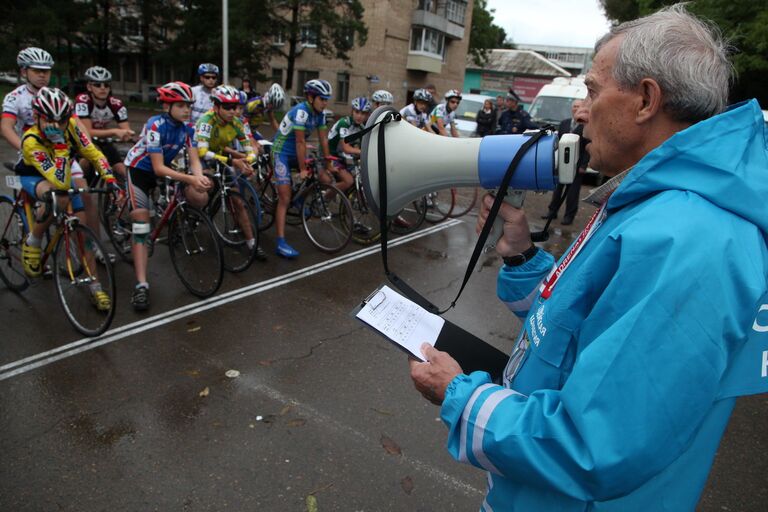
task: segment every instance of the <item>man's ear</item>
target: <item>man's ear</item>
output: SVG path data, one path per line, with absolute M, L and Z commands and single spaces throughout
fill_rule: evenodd
M 662 109 L 662 92 L 658 83 L 654 80 L 650 78 L 643 78 L 639 84 L 638 89 L 642 103 L 640 108 L 637 113 L 636 120 L 639 123 L 647 122 L 657 115 Z

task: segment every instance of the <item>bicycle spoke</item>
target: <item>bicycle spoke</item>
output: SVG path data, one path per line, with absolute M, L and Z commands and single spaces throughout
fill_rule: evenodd
M 22 216 L 14 207 L 13 202 L 3 196 L 0 200 L 0 278 L 10 290 L 21 291 L 28 287 L 29 282 L 23 270 L 21 253 L 25 232 Z

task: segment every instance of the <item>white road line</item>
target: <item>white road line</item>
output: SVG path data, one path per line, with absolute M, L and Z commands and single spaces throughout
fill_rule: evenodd
M 296 271 L 250 285 L 144 319 L 112 329 L 98 337 L 86 338 L 0 366 L 0 381 L 13 377 L 52 363 L 172 322 L 177 320 L 233 302 L 331 269 L 379 252 L 379 244 L 325 261 Z M 397 239 L 390 243 L 389 247 L 395 247 L 449 228 L 461 223 L 462 221 L 454 219 Z

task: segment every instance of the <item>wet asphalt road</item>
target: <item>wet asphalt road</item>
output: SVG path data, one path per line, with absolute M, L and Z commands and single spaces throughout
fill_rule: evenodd
M 340 255 L 324 256 L 311 247 L 299 228 L 289 228 L 288 237 L 303 254 L 292 263 L 272 257 L 242 274 L 227 274 L 217 298 L 230 293 L 231 302 L 199 301 L 189 295 L 175 277 L 165 249 L 160 246 L 150 261 L 153 309 L 145 315 L 134 314 L 128 306 L 133 268 L 117 263 L 118 309 L 111 335 L 101 347 L 80 339 L 61 314 L 51 281 L 38 281 L 20 297 L 0 286 L 0 462 L 0 511 L 154 511 L 307 511 L 407 510 L 412 511 L 476 510 L 483 499 L 484 479 L 480 472 L 454 462 L 445 451 L 445 427 L 438 420 L 439 410 L 423 400 L 412 388 L 404 355 L 348 317 L 349 310 L 384 279 L 378 252 L 351 245 Z M 699 511 L 766 511 L 768 500 L 768 396 L 739 400 L 699 507 Z M 472 216 L 393 248 L 389 259 L 394 270 L 438 305 L 446 305 L 455 294 L 475 240 Z M 495 299 L 495 272 L 500 262 L 493 258 L 472 278 L 458 307 L 446 317 L 507 352 L 520 323 Z M 592 212 L 585 206 L 570 229 L 556 223 L 549 249 L 559 255 L 570 242 Z M 530 195 L 526 203 L 531 221 L 538 226 L 549 197 Z M 269 253 L 275 248 L 271 231 L 262 242 Z M 13 154 L 0 144 L 0 159 L 7 160 Z M 239 377 L 226 377 L 227 370 L 238 370 Z

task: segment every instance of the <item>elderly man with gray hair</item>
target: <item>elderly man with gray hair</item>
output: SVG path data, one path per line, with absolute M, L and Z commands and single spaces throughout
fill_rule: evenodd
M 618 26 L 598 42 L 593 66 L 586 79 L 589 91 L 582 117 L 591 166 L 612 178 L 587 198 L 597 209 L 584 230 L 559 261 L 532 244 L 524 211 L 506 205 L 501 209 L 505 230 L 496 247 L 505 262 L 498 275 L 497 294 L 524 322 L 499 385 L 485 371 L 465 374 L 449 354 L 424 346 L 425 363 L 411 361 L 411 375 L 418 390 L 431 402 L 441 405 L 441 416 L 449 430 L 448 449 L 455 458 L 488 471 L 488 488 L 482 511 L 694 511 L 737 396 L 768 392 L 768 156 L 761 112 L 755 100 L 725 108 L 732 71 L 726 48 L 715 29 L 678 5 Z M 485 197 L 477 227 L 485 222 L 491 202 Z

